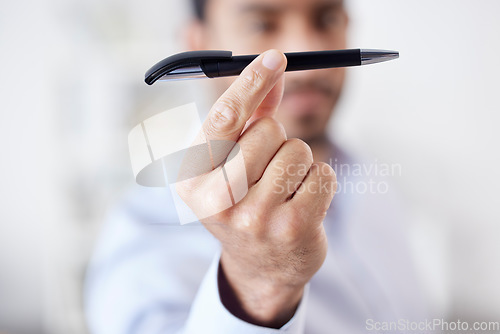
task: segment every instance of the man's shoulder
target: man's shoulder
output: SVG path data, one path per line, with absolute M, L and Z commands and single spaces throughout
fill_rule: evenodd
M 176 254 L 176 257 L 191 256 L 207 256 L 207 261 L 218 249 L 218 241 L 198 222 L 181 226 L 176 215 L 175 208 L 168 190 L 164 188 L 149 188 L 134 186 L 129 189 L 110 209 L 103 222 L 99 235 L 95 255 L 100 258 L 106 258 L 120 252 L 124 249 L 134 249 L 134 252 L 150 252 L 160 254 Z

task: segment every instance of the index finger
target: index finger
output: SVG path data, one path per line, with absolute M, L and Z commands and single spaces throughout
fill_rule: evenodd
M 286 67 L 286 58 L 283 53 L 277 50 L 269 50 L 259 56 L 250 64 L 246 67 L 240 75 L 223 95 L 219 98 L 210 111 L 202 127 L 203 134 L 207 142 L 215 140 L 220 140 L 236 142 L 238 139 L 247 121 L 263 101 L 267 95 L 276 84 L 283 74 Z M 279 103 L 279 99 L 275 100 Z

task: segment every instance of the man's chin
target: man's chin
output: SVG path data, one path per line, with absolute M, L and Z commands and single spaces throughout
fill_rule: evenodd
M 331 103 L 331 96 L 317 89 L 303 89 L 297 91 L 285 93 L 282 100 L 281 105 L 284 110 L 283 111 L 290 116 L 295 117 L 299 117 L 311 114 L 315 114 L 324 109 L 324 106 Z

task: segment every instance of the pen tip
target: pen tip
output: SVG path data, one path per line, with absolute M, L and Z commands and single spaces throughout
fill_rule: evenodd
M 382 50 L 361 49 L 361 63 L 362 65 L 371 64 L 388 61 L 391 60 L 399 58 L 399 51 L 383 50 Z

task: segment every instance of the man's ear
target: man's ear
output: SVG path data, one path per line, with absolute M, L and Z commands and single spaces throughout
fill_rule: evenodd
M 206 49 L 206 34 L 204 24 L 198 20 L 192 20 L 187 27 L 185 33 L 185 37 L 184 39 L 186 43 L 189 50 L 201 50 Z

